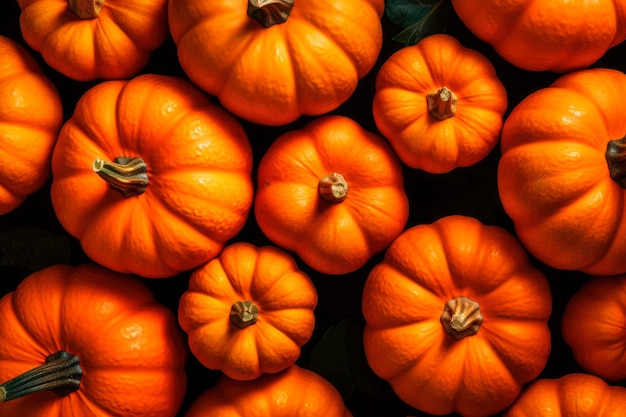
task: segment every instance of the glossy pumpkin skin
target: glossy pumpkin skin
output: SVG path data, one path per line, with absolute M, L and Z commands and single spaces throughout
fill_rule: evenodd
M 20 29 L 25 40 L 32 48 L 40 53 L 48 65 L 66 76 L 79 81 L 89 81 L 101 79 L 125 79 L 135 75 L 147 64 L 152 52 L 164 43 L 169 35 L 167 20 L 167 0 L 17 0 L 21 9 L 20 20 Z
M 62 128 L 53 154 L 51 199 L 58 219 L 68 232 L 79 239 L 86 254 L 95 261 L 118 272 L 132 273 L 151 278 L 168 277 L 194 268 L 216 256 L 227 241 L 236 235 L 244 225 L 252 204 L 253 193 L 251 148 L 246 135 L 238 121 L 214 104 L 201 92 L 184 80 L 169 76 L 146 74 L 127 81 L 109 81 L 101 83 L 86 92 L 77 105 L 74 114 Z M 96 160 L 112 162 L 119 157 L 140 157 L 147 167 L 147 185 L 142 193 L 140 185 L 132 183 L 124 186 L 137 194 L 126 197 L 96 173 Z M 138 172 L 133 178 L 142 179 Z
M 349 98 L 356 88 L 358 81 L 370 71 L 377 60 L 382 44 L 382 26 L 380 21 L 384 8 L 384 0 L 338 0 L 295 1 L 285 21 L 266 28 L 247 14 L 248 4 L 261 3 L 257 0 L 217 0 L 202 2 L 194 0 L 169 0 L 169 23 L 173 39 L 176 44 L 180 63 L 187 76 L 202 89 L 218 98 L 223 106 L 236 115 L 255 123 L 265 125 L 284 125 L 304 115 L 320 115 L 335 109 Z M 267 8 L 280 7 L 289 0 L 269 1 Z
M 0 383 L 44 363 L 47 356 L 63 350 L 79 358 L 82 375 L 79 389 L 62 397 L 50 392 L 36 393 L 0 404 L 0 417 L 32 417 L 36 416 L 61 417 L 70 416 L 117 417 L 122 411 L 125 416 L 148 417 L 174 417 L 182 402 L 186 388 L 185 364 L 187 352 L 173 313 L 156 302 L 146 285 L 130 276 L 121 275 L 92 264 L 76 266 L 55 265 L 36 272 L 24 279 L 14 291 L 0 299 L 0 339 L 4 347 L 0 352 Z
M 530 416 L 543 417 L 570 416 L 583 417 L 622 417 L 626 407 L 626 388 L 618 386 L 610 386 L 601 378 L 591 375 L 579 373 L 571 373 L 556 379 L 538 379 L 530 384 L 511 407 L 504 413 L 504 417 L 526 417 Z
M 319 375 L 309 370 L 294 365 L 279 373 L 270 375 L 264 375 L 252 381 L 237 381 L 224 376 L 212 387 L 199 396 L 191 406 L 184 417 L 240 417 L 249 416 L 251 412 L 256 417 L 352 417 L 351 413 L 346 407 L 340 394 L 332 384 Z
M 42 187 L 50 177 L 50 160 L 59 129 L 63 121 L 63 107 L 58 91 L 48 78 L 43 73 L 34 58 L 18 43 L 4 36 L 0 36 L 0 192 L 0 215 L 13 211 L 31 194 Z
M 426 37 L 414 45 L 405 47 L 391 55 L 381 68 L 376 78 L 376 91 L 373 101 L 373 115 L 377 128 L 389 141 L 400 158 L 407 166 L 424 170 L 430 173 L 446 173 L 458 167 L 466 167 L 477 163 L 496 147 L 500 137 L 504 114 L 508 103 L 506 90 L 498 78 L 493 65 L 480 53 L 464 47 L 453 37 L 442 33 Z
M 343 274 L 355 271 L 362 266 L 375 254 L 385 249 L 404 228 L 408 217 L 408 199 L 404 191 L 402 169 L 399 161 L 385 140 L 377 134 L 367 131 L 352 119 L 342 116 L 322 116 L 300 129 L 288 132 L 277 138 L 261 159 L 257 174 L 257 191 L 254 204 L 254 211 L 258 225 L 266 236 L 277 245 L 294 252 L 306 263 L 319 272 L 330 274 Z M 333 190 L 344 194 L 332 195 Z M 342 178 L 330 174 L 340 173 Z
M 561 325 L 563 338 L 570 347 L 578 364 L 584 369 L 609 381 L 618 381 L 626 378 L 626 360 L 623 355 L 626 350 L 626 336 L 623 331 L 626 326 L 626 275 L 609 277 L 593 277 L 580 289 L 569 300 L 564 311 Z
M 527 255 L 516 239 L 502 228 L 485 225 L 473 218 L 455 215 L 441 218 L 434 223 L 414 226 L 401 234 L 387 250 L 383 261 L 371 270 L 363 291 L 362 307 L 366 324 L 364 332 L 364 348 L 369 365 L 376 374 L 390 383 L 398 397 L 416 409 L 430 414 L 443 415 L 455 412 L 468 417 L 489 416 L 501 411 L 511 404 L 519 394 L 524 384 L 538 376 L 546 364 L 551 347 L 550 331 L 546 323 L 551 313 L 551 294 L 546 278 L 530 264 Z
M 294 364 L 300 354 L 300 348 L 311 338 L 315 323 L 314 310 L 317 304 L 317 292 L 310 278 L 297 267 L 296 263 L 286 252 L 270 246 L 259 247 L 243 242 L 238 242 L 224 248 L 220 255 L 194 271 L 190 280 L 189 288 L 181 298 L 178 311 L 179 323 L 188 335 L 188 341 L 192 352 L 205 367 L 222 371 L 231 378 L 239 380 L 249 380 L 257 378 L 264 373 L 276 373 Z
M 612 275 L 626 272 L 626 223 L 624 219 L 626 190 L 623 175 L 625 165 L 622 157 L 625 153 L 622 139 L 626 133 L 626 115 L 622 110 L 623 98 L 626 94 L 626 75 L 616 70 L 604 69 L 588 69 L 562 76 L 550 86 L 533 93 L 515 107 L 504 124 L 501 140 L 502 155 L 498 169 L 498 190 L 504 209 L 513 221 L 519 239 L 536 258 L 553 267 L 566 270 L 579 270 L 594 275 Z
M 597 61 L 610 48 L 626 40 L 626 2 L 622 0 L 609 0 L 564 2 L 560 0 L 520 0 L 504 2 L 497 0 L 451 0 L 456 13 L 464 24 L 479 38 L 488 43 L 506 60 L 524 70 L 566 72 L 587 67 Z

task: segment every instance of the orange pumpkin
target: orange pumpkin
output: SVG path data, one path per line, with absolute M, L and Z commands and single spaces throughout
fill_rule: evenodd
M 562 335 L 567 344 L 571 347 L 576 361 L 585 369 L 607 380 L 618 381 L 626 378 L 626 336 L 624 332 L 626 325 L 626 275 L 611 277 L 593 277 L 569 299 L 562 317 Z
M 68 232 L 79 239 L 86 254 L 95 261 L 118 272 L 133 273 L 146 277 L 167 277 L 195 268 L 217 255 L 225 243 L 239 232 L 245 224 L 253 200 L 252 165 L 252 151 L 245 132 L 237 120 L 211 102 L 204 94 L 182 79 L 161 75 L 144 74 L 129 81 L 108 81 L 100 83 L 86 92 L 77 104 L 74 114 L 62 128 L 54 151 L 52 165 L 53 177 L 51 195 L 54 209 L 59 220 Z
M 497 0 L 452 0 L 452 4 L 457 15 L 462 21 L 477 37 L 490 44 L 504 59 L 524 70 L 565 72 L 586 67 L 594 63 L 612 47 L 626 40 L 626 3 L 622 0 L 607 0 L 564 2 L 560 0 L 521 0 L 505 2 Z
M 181 298 L 178 311 L 179 323 L 188 336 L 188 341 L 192 352 L 206 368 L 221 370 L 232 379 L 247 380 L 258 378 L 262 373 L 276 373 L 294 364 L 300 354 L 300 349 L 309 339 L 313 333 L 315 321 L 314 310 L 317 303 L 317 292 L 312 282 L 305 273 L 299 270 L 294 260 L 286 253 L 270 246 L 258 248 L 250 243 L 238 242 L 224 248 L 220 255 L 194 271 L 191 276 L 189 288 Z
M 171 311 L 157 303 L 146 285 L 130 276 L 121 275 L 92 264 L 76 266 L 56 265 L 37 271 L 24 279 L 15 290 L 0 299 L 0 338 L 3 348 L 0 352 L 0 401 L 0 417 L 61 417 L 72 416 L 117 417 L 121 415 L 143 417 L 174 417 L 181 405 L 186 389 L 185 363 L 187 352 L 174 316 Z
M 565 375 L 557 379 L 539 379 L 530 384 L 511 407 L 504 413 L 504 417 L 543 417 L 564 416 L 587 417 L 622 417 L 626 408 L 626 388 L 617 386 L 611 386 L 601 379 L 587 374 L 574 373 Z
M 595 275 L 612 275 L 626 272 L 626 222 L 624 218 L 626 195 L 626 159 L 626 114 L 622 110 L 622 97 L 626 96 L 626 75 L 619 71 L 608 69 L 590 69 L 575 72 L 562 76 L 551 85 L 531 94 L 514 108 L 504 124 L 501 140 L 502 155 L 498 169 L 498 190 L 504 209 L 513 221 L 518 236 L 527 249 L 539 260 L 555 268 L 567 270 L 578 270 Z
M 382 134 L 387 138 L 402 161 L 409 167 L 422 169 L 431 173 L 445 173 L 459 167 L 467 167 L 480 161 L 497 146 L 508 101 L 506 90 L 496 75 L 494 66 L 480 53 L 464 47 L 453 36 L 437 34 L 426 37 L 414 45 L 406 47 L 396 52 L 382 65 L 376 80 L 376 91 L 373 101 L 373 114 L 376 125 Z
M 522 247 L 513 236 L 498 226 L 487 226 L 473 218 L 455 215 L 441 218 L 432 224 L 417 225 L 403 232 L 386 251 L 383 261 L 374 267 L 367 278 L 363 292 L 362 307 L 366 324 L 364 332 L 364 348 L 369 365 L 376 374 L 390 383 L 398 397 L 413 407 L 426 413 L 440 415 L 457 412 L 466 417 L 488 416 L 501 411 L 511 404 L 519 394 L 524 384 L 538 376 L 546 364 L 551 346 L 550 331 L 547 324 L 551 311 L 551 296 L 549 286 L 543 274 L 531 265 Z
M 352 417 L 351 413 L 346 407 L 340 394 L 332 384 L 317 374 L 309 370 L 294 365 L 279 373 L 270 375 L 264 375 L 254 381 L 238 381 L 222 376 L 218 383 L 200 395 L 191 406 L 184 417 L 242 417 L 250 415 L 253 410 L 254 417 L 310 417 L 314 416 L 333 417 Z
M 330 274 L 342 274 L 352 272 L 363 266 L 372 256 L 386 248 L 403 229 L 408 219 L 408 199 L 404 191 L 402 168 L 393 151 L 380 136 L 366 130 L 356 122 L 346 116 L 322 116 L 299 130 L 292 130 L 280 136 L 263 155 L 257 173 L 257 190 L 254 207 L 257 222 L 263 233 L 276 244 L 297 254 L 308 265 L 320 272 Z
M 153 51 L 163 44 L 169 34 L 167 19 L 167 0 L 17 0 L 21 9 L 20 26 L 23 37 L 30 47 L 41 53 L 46 63 L 59 72 L 66 76 L 79 81 L 89 81 L 99 79 L 123 79 L 131 77 L 145 67 Z
M 0 161 L 0 215 L 13 211 L 31 194 L 42 187 L 50 177 L 50 160 L 59 129 L 63 121 L 63 108 L 59 93 L 30 54 L 16 42 L 4 36 L 0 36 Z
M 191 80 L 206 92 L 218 97 L 223 106 L 235 114 L 252 122 L 265 125 L 282 125 L 294 121 L 302 115 L 319 115 L 335 109 L 349 98 L 356 88 L 358 81 L 369 72 L 377 60 L 382 44 L 382 26 L 380 21 L 384 8 L 384 0 L 327 0 L 305 1 L 281 0 L 216 0 L 199 2 L 195 0 L 169 0 L 169 22 L 172 36 L 177 48 L 180 64 Z

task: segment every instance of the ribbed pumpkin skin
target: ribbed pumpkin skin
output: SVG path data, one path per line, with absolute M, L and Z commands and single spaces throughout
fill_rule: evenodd
M 562 76 L 550 86 L 532 93 L 514 108 L 504 124 L 501 140 L 502 155 L 498 169 L 498 190 L 504 209 L 513 221 L 518 236 L 524 245 L 536 258 L 553 267 L 566 270 L 579 270 L 594 275 L 612 275 L 626 272 L 626 223 L 624 219 L 626 190 L 611 177 L 606 155 L 609 142 L 623 138 L 626 133 L 626 113 L 622 110 L 623 99 L 626 95 L 626 75 L 619 71 L 607 69 L 590 69 L 575 72 Z
M 487 226 L 473 218 L 462 216 L 447 216 L 429 224 L 413 226 L 401 234 L 386 251 L 383 261 L 371 270 L 363 291 L 362 307 L 365 320 L 364 347 L 369 365 L 376 374 L 390 383 L 398 397 L 413 407 L 428 414 L 443 415 L 456 412 L 466 417 L 486 417 L 501 411 L 510 405 L 520 393 L 523 385 L 537 377 L 545 366 L 551 347 L 551 337 L 547 322 L 551 313 L 552 301 L 548 282 L 541 272 L 533 267 L 521 246 L 513 236 L 497 226 Z M 462 296 L 477 303 L 484 319 L 475 334 L 456 339 L 443 325 L 444 305 Z
M 85 264 L 80 266 L 55 265 L 31 274 L 20 283 L 15 291 L 4 296 L 0 301 L 0 341 L 3 347 L 0 353 L 0 383 L 44 363 L 45 357 L 62 350 L 79 357 L 83 373 L 79 389 L 63 397 L 50 392 L 39 393 L 0 404 L 0 417 L 65 417 L 69 416 L 118 417 L 122 414 L 129 417 L 174 417 L 182 403 L 186 388 L 185 364 L 187 352 L 173 313 L 156 302 L 148 288 L 140 281 L 130 276 L 121 275 L 92 264 Z
M 451 0 L 456 13 L 466 26 L 479 38 L 489 43 L 504 59 L 525 70 L 565 72 L 584 68 L 594 63 L 610 48 L 626 40 L 626 2 L 622 0 L 575 1 L 549 0 L 518 0 L 512 1 L 490 0 Z
M 192 81 L 205 91 L 217 97 L 224 106 L 233 113 L 252 122 L 265 125 L 283 125 L 293 121 L 302 115 L 320 115 L 335 109 L 349 98 L 356 88 L 358 81 L 370 71 L 377 59 L 382 45 L 382 26 L 380 21 L 384 8 L 384 0 L 296 0 L 286 22 L 265 28 L 246 14 L 248 0 L 169 0 L 169 22 L 181 66 Z
M 13 211 L 31 194 L 42 187 L 50 176 L 50 162 L 53 148 L 57 138 L 58 131 L 63 121 L 63 106 L 57 89 L 43 73 L 34 58 L 18 43 L 4 36 L 0 37 L 0 215 Z

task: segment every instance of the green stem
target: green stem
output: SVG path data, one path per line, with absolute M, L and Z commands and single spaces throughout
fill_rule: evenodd
M 247 14 L 261 24 L 265 29 L 275 25 L 285 23 L 287 20 L 290 14 L 294 4 L 294 0 L 248 0 Z
M 619 184 L 622 188 L 626 189 L 626 136 L 623 138 L 608 141 L 605 157 L 608 165 L 610 175 L 613 180 Z
M 99 158 L 95 159 L 92 165 L 92 169 L 114 189 L 120 192 L 126 197 L 130 197 L 145 192 L 148 184 L 147 166 L 143 159 L 139 158 L 132 158 L 118 157 L 113 162 L 105 161 Z

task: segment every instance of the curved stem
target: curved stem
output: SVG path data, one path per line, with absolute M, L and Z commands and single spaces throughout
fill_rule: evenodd
M 483 321 L 483 317 L 480 311 L 480 307 L 478 303 L 466 297 L 458 297 L 448 301 L 444 306 L 444 310 L 441 316 L 441 321 L 445 331 L 458 340 L 464 337 L 473 335 L 477 333 Z
M 81 19 L 93 19 L 98 17 L 101 11 L 104 6 L 105 0 L 68 0 L 68 5 L 69 9 Z
M 285 23 L 287 20 L 290 14 L 294 4 L 294 0 L 248 0 L 247 14 L 261 24 L 265 29 L 275 25 Z
M 4 402 L 25 396 L 34 393 L 45 391 L 51 391 L 60 396 L 64 396 L 79 389 L 82 376 L 82 371 L 78 357 L 64 351 L 60 351 L 47 357 L 45 363 L 22 374 L 0 385 L 0 402 Z
M 232 323 L 236 325 L 240 328 L 244 328 L 248 326 L 252 325 L 256 323 L 258 319 L 258 307 L 250 301 L 238 301 L 232 305 L 230 315 L 230 319 Z
M 444 120 L 453 117 L 456 113 L 457 97 L 453 92 L 446 87 L 442 87 L 436 91 L 431 93 L 426 96 L 428 110 L 429 114 L 439 120 Z
M 619 184 L 622 188 L 626 189 L 626 135 L 624 138 L 612 140 L 608 142 L 605 156 L 608 166 L 611 178 Z
M 147 166 L 144 160 L 140 158 L 130 158 L 118 157 L 113 162 L 105 161 L 99 158 L 95 159 L 92 165 L 92 169 L 114 189 L 122 193 L 126 197 L 137 195 L 145 192 L 148 184 Z
M 343 175 L 336 173 L 331 173 L 320 180 L 318 184 L 318 191 L 321 198 L 330 203 L 339 203 L 343 201 L 347 198 L 349 188 L 348 184 Z

